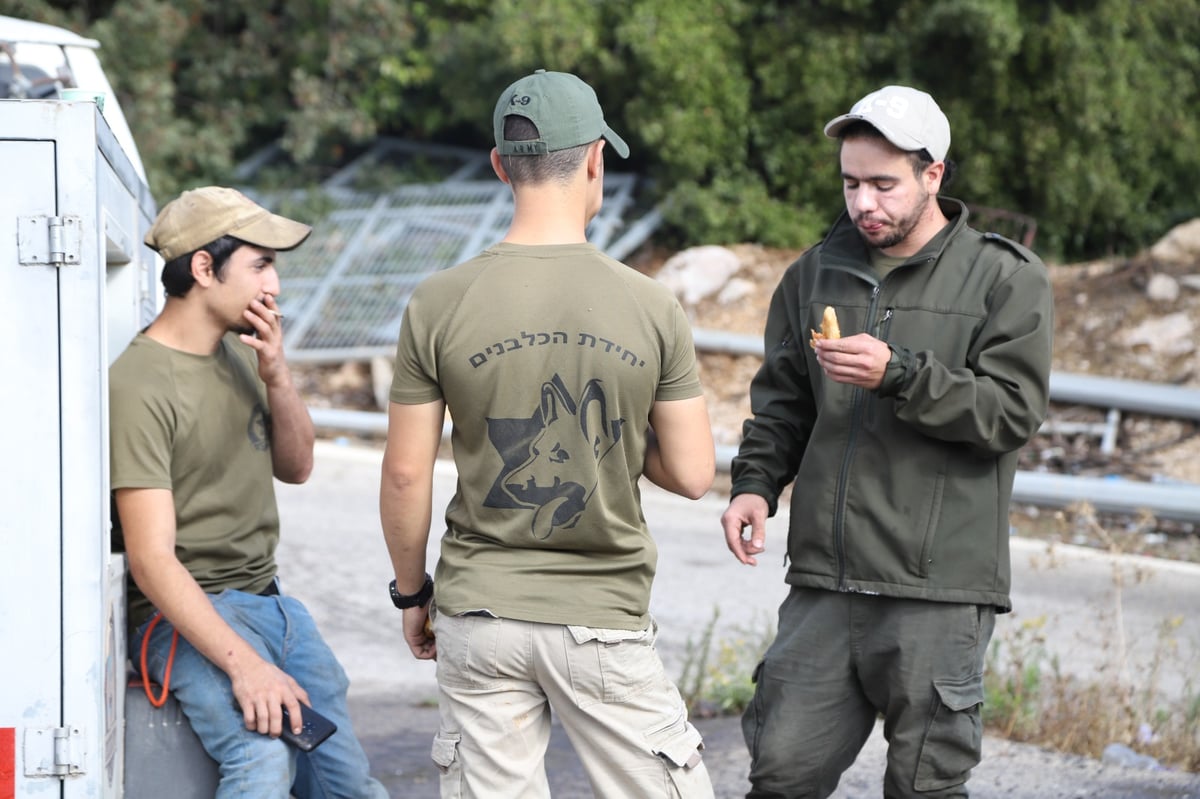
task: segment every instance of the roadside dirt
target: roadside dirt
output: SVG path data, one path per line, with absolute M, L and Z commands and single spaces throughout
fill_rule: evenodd
M 1055 295 L 1055 371 L 1200 388 L 1200 358 L 1192 325 L 1200 321 L 1200 256 L 1159 258 L 1149 252 L 1134 257 L 1050 266 Z M 1093 433 L 1045 432 L 1022 451 L 1022 468 L 1079 475 L 1111 476 L 1134 480 L 1200 482 L 1200 427 L 1194 421 L 1122 413 L 1111 452 L 1101 452 L 1101 437 Z M 1101 521 L 1114 538 L 1108 542 L 1098 540 L 1073 512 L 1031 508 L 1015 508 L 1013 522 L 1021 534 L 1092 546 L 1117 546 L 1128 552 L 1200 561 L 1200 536 L 1193 525 L 1146 518 L 1104 517 Z M 695 327 L 760 336 L 771 296 L 785 269 L 801 253 L 740 243 L 727 248 L 737 256 L 738 270 L 731 278 L 748 283 L 736 301 L 720 302 L 715 294 L 685 306 Z M 737 445 L 742 421 L 749 415 L 748 385 L 759 365 L 758 357 L 701 353 L 701 374 L 717 444 Z M 305 398 L 315 406 L 376 410 L 368 365 L 348 363 L 338 367 L 297 366 L 296 370 Z M 1051 421 L 1104 424 L 1109 409 L 1057 404 L 1051 408 Z M 649 245 L 629 259 L 630 266 L 654 276 L 675 252 Z M 718 480 L 717 490 L 728 490 L 726 478 Z

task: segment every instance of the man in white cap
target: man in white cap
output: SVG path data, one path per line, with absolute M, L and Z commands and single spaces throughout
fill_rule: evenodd
M 164 207 L 144 240 L 166 260 L 162 275 L 167 297 L 162 313 L 132 341 L 110 369 L 111 480 L 119 530 L 130 568 L 128 611 L 133 659 L 140 665 L 152 703 L 159 703 L 171 689 L 207 752 L 221 766 L 217 797 L 345 797 L 387 797 L 384 787 L 370 777 L 367 759 L 353 732 L 346 706 L 347 677 L 301 602 L 280 592 L 274 555 L 280 529 L 272 479 L 303 483 L 313 469 L 313 425 L 283 356 L 275 251 L 295 249 L 311 234 L 310 226 L 273 214 L 231 188 L 207 187 L 188 191 Z M 338 731 L 310 753 L 280 740 L 288 712 L 291 732 L 301 733 L 310 706 L 333 722 Z
M 727 545 L 739 561 L 752 566 L 765 547 L 765 525 L 785 487 L 794 480 L 787 543 L 788 596 L 779 609 L 778 635 L 755 673 L 756 693 L 742 721 L 752 760 L 749 797 L 824 797 L 831 794 L 881 716 L 889 745 L 883 795 L 890 797 L 965 797 L 970 770 L 980 760 L 984 657 L 996 613 L 1011 610 L 1008 511 L 1019 450 L 1036 432 L 1047 410 L 1052 338 L 1052 299 L 1046 269 L 1036 255 L 1013 241 L 969 228 L 963 203 L 937 195 L 949 179 L 950 124 L 931 96 L 910 87 L 888 86 L 868 95 L 825 127 L 826 135 L 838 139 L 846 209 L 827 235 L 787 270 L 773 298 L 765 328 L 766 359 L 751 385 L 752 412 L 732 472 L 731 502 L 722 519 Z M 829 306 L 837 313 L 841 337 L 813 335 Z
M 586 240 L 586 226 L 602 206 L 605 148 L 627 157 L 628 145 L 607 125 L 594 91 L 575 75 L 539 70 L 504 89 L 495 107 L 492 166 L 514 193 L 515 212 L 505 238 L 471 260 L 429 278 L 414 291 L 400 327 L 381 489 L 382 523 L 396 578 L 389 587 L 393 603 L 403 611 L 403 633 L 416 658 L 436 658 L 441 724 L 432 747 L 446 797 L 549 797 L 544 761 L 553 712 L 568 732 L 597 797 L 710 797 L 714 794 L 701 755 L 701 738 L 654 648 L 656 626 L 647 609 L 657 552 L 640 507 L 639 476 L 689 499 L 703 495 L 714 478 L 714 449 L 688 321 L 677 300 L 663 285 L 606 256 Z M 458 475 L 434 580 L 426 573 L 425 556 L 431 520 L 431 481 L 447 409 L 453 420 L 452 446 Z

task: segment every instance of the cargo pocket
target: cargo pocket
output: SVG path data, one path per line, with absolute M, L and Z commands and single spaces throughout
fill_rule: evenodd
M 435 737 L 432 745 L 431 758 L 441 773 L 441 797 L 459 797 L 461 793 L 461 765 L 458 758 L 458 747 L 462 734 L 439 731 Z
M 918 791 L 938 790 L 963 783 L 968 779 L 971 769 L 979 763 L 981 755 L 982 734 L 981 706 L 984 699 L 983 678 L 981 674 L 962 680 L 941 680 L 933 682 L 938 699 L 934 704 L 933 715 L 923 742 L 913 787 Z
M 668 728 L 651 731 L 646 734 L 651 751 L 663 760 L 668 778 L 676 796 L 689 798 L 712 796 L 712 788 L 707 771 L 702 762 L 703 739 L 698 730 L 682 717 Z
M 742 716 L 742 731 L 752 762 L 758 758 L 760 739 L 763 725 L 764 709 L 762 705 L 762 695 L 764 688 L 762 682 L 762 674 L 766 661 L 759 661 L 752 673 L 751 680 L 755 687 L 751 700 Z
M 637 631 L 569 626 L 566 633 L 575 644 L 566 648 L 575 703 L 582 709 L 599 702 L 608 703 L 623 703 L 666 680 L 664 669 L 653 644 L 657 633 L 657 627 L 653 622 L 650 627 Z

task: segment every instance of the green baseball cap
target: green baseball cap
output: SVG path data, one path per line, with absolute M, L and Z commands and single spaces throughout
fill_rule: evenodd
M 514 82 L 500 96 L 495 108 L 493 121 L 496 146 L 500 155 L 538 155 L 591 143 L 602 137 L 607 140 L 621 157 L 628 158 L 629 150 L 627 143 L 605 123 L 603 112 L 593 89 L 574 74 L 539 70 Z M 509 114 L 526 117 L 537 127 L 540 139 L 526 141 L 509 141 L 504 138 L 504 120 Z

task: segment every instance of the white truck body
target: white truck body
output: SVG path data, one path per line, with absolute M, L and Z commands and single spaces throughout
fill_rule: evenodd
M 0 339 L 3 343 L 0 450 L 0 645 L 0 797 L 119 797 L 123 795 L 126 660 L 123 556 L 111 554 L 107 371 L 110 363 L 157 311 L 159 260 L 141 241 L 156 213 L 125 119 L 93 52 L 95 44 L 62 30 L 0 17 L 0 84 L 14 85 L 12 63 L 4 70 L 7 55 L 15 52 L 23 80 L 49 68 L 57 83 L 108 92 L 103 114 L 94 102 L 60 102 L 55 88 L 42 99 L 0 99 Z M 35 42 L 44 52 L 27 61 Z M 56 72 L 55 59 L 72 72 Z

